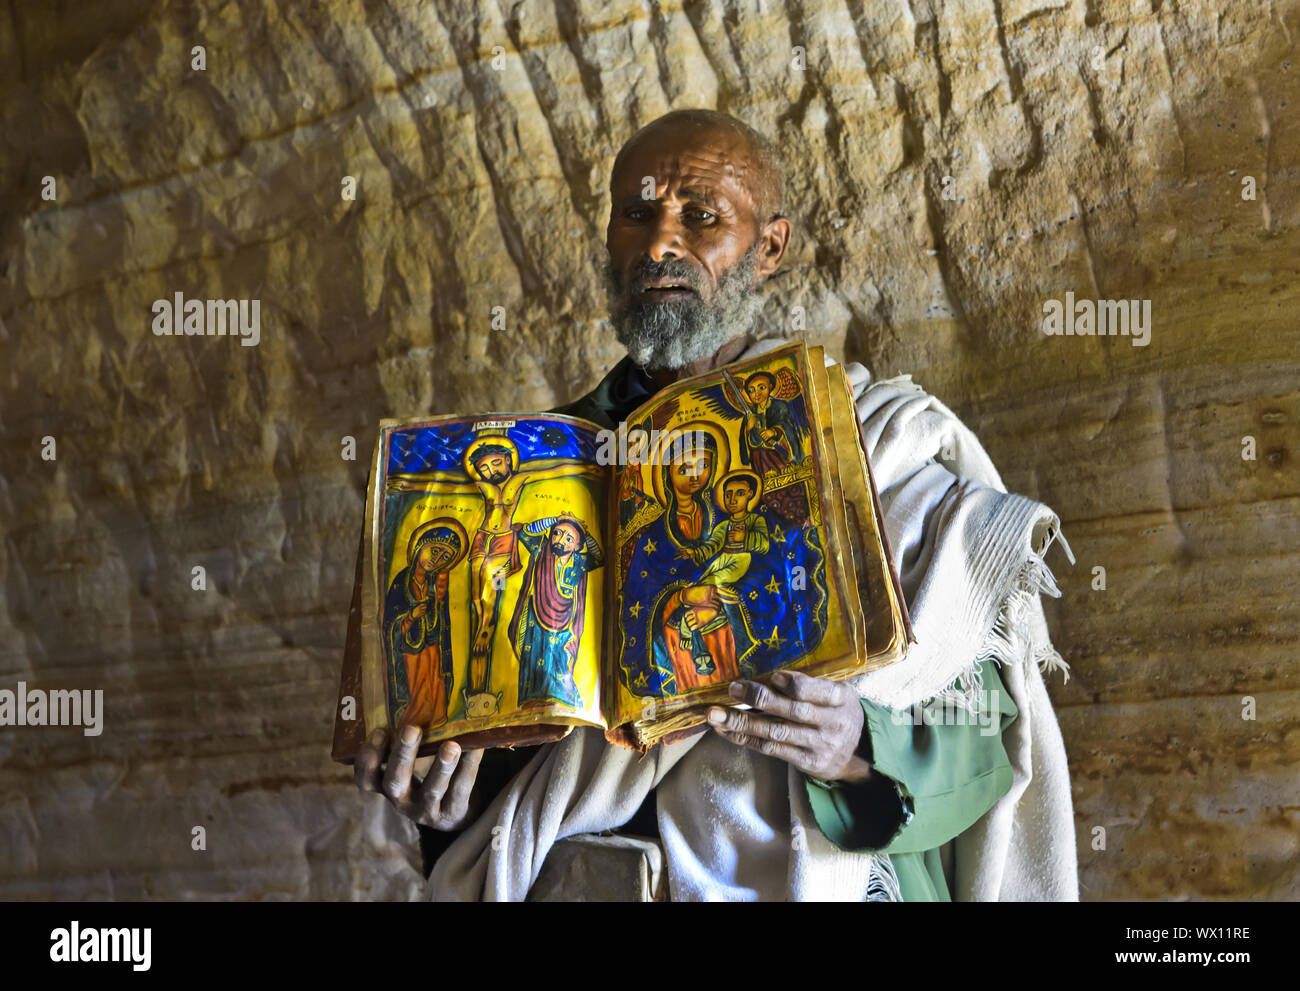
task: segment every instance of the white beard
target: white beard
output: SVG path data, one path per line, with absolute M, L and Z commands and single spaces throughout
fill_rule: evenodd
M 765 300 L 752 283 L 757 257 L 757 244 L 735 266 L 724 274 L 711 300 L 694 299 L 667 303 L 623 304 L 621 282 L 610 263 L 606 269 L 606 283 L 610 299 L 611 315 L 617 338 L 626 348 L 633 361 L 646 370 L 679 369 L 693 362 L 713 357 L 728 342 L 751 331 Z M 668 263 L 669 275 L 686 273 L 672 271 L 673 265 Z

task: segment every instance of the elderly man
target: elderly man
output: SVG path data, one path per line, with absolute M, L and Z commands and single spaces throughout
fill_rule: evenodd
M 413 775 L 418 734 L 411 728 L 396 742 L 377 730 L 355 763 L 359 788 L 379 792 L 420 826 L 423 839 L 445 835 L 430 878 L 431 899 L 523 899 L 557 839 L 619 828 L 660 837 L 673 900 L 812 898 L 906 900 L 1078 898 L 1074 830 L 1064 749 L 1039 670 L 1061 661 L 1050 645 L 1037 592 L 1057 592 L 1042 558 L 1059 526 L 1048 508 L 1007 492 L 977 441 L 953 414 L 904 378 L 872 385 L 864 367 L 849 365 L 850 374 L 918 642 L 903 662 L 845 683 L 782 672 L 766 687 L 744 679 L 731 683 L 731 698 L 750 707 L 710 710 L 711 733 L 655 749 L 644 759 L 610 745 L 593 729 L 523 753 L 462 751 L 445 742 L 422 779 Z M 792 228 L 782 213 L 782 175 L 770 142 L 741 122 L 710 110 L 673 111 L 643 128 L 618 153 L 611 176 L 607 279 L 617 336 L 629 352 L 590 394 L 561 410 L 612 427 L 655 392 L 678 380 L 765 350 L 749 336 L 762 301 L 758 287 L 782 265 Z

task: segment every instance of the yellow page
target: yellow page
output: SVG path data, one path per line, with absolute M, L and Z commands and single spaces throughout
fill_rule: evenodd
M 560 415 L 531 414 L 436 418 L 382 423 L 368 508 L 370 551 L 365 601 L 363 671 L 367 727 L 419 725 L 427 743 L 490 728 L 543 724 L 604 725 L 600 694 L 607 550 L 604 524 L 609 470 L 596 460 L 600 438 L 595 425 Z

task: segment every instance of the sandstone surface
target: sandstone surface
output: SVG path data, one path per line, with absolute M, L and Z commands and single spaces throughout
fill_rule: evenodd
M 1300 418 L 1300 84 L 1298 0 L 737 0 L 727 3 L 445 0 L 429 3 L 114 0 L 106 4 L 16 3 L 0 8 L 0 685 L 103 688 L 108 712 L 99 738 L 72 728 L 0 728 L 0 898 L 406 899 L 419 895 L 413 829 L 355 790 L 327 753 L 368 451 L 378 418 L 429 412 L 543 408 L 584 393 L 622 355 L 605 321 L 601 269 L 612 154 L 640 125 L 677 106 L 716 106 L 771 134 L 783 151 L 795 242 L 762 315 L 762 334 L 806 337 L 885 376 L 907 372 L 959 412 L 983 439 L 1010 486 L 1057 508 L 1079 564 L 1053 558 L 1064 595 L 1048 616 L 1074 677 L 1051 685 L 1072 764 L 1084 898 L 1300 898 L 1300 490 L 1296 425 Z M 175 295 L 261 300 L 261 340 L 154 337 L 150 304 Z M 1063 295 L 1152 301 L 1151 341 L 1043 335 L 1042 305 Z M 193 566 L 207 569 L 207 591 L 191 589 Z M 357 438 L 359 460 L 341 457 L 343 438 Z

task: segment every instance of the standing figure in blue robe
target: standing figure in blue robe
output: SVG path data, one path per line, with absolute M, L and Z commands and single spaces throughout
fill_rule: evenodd
M 518 704 L 557 704 L 577 709 L 586 708 L 573 675 L 583 632 L 588 573 L 603 564 L 600 548 L 575 517 L 564 515 L 529 523 L 519 532 L 519 541 L 531 552 L 522 591 L 508 631 L 519 663 Z

